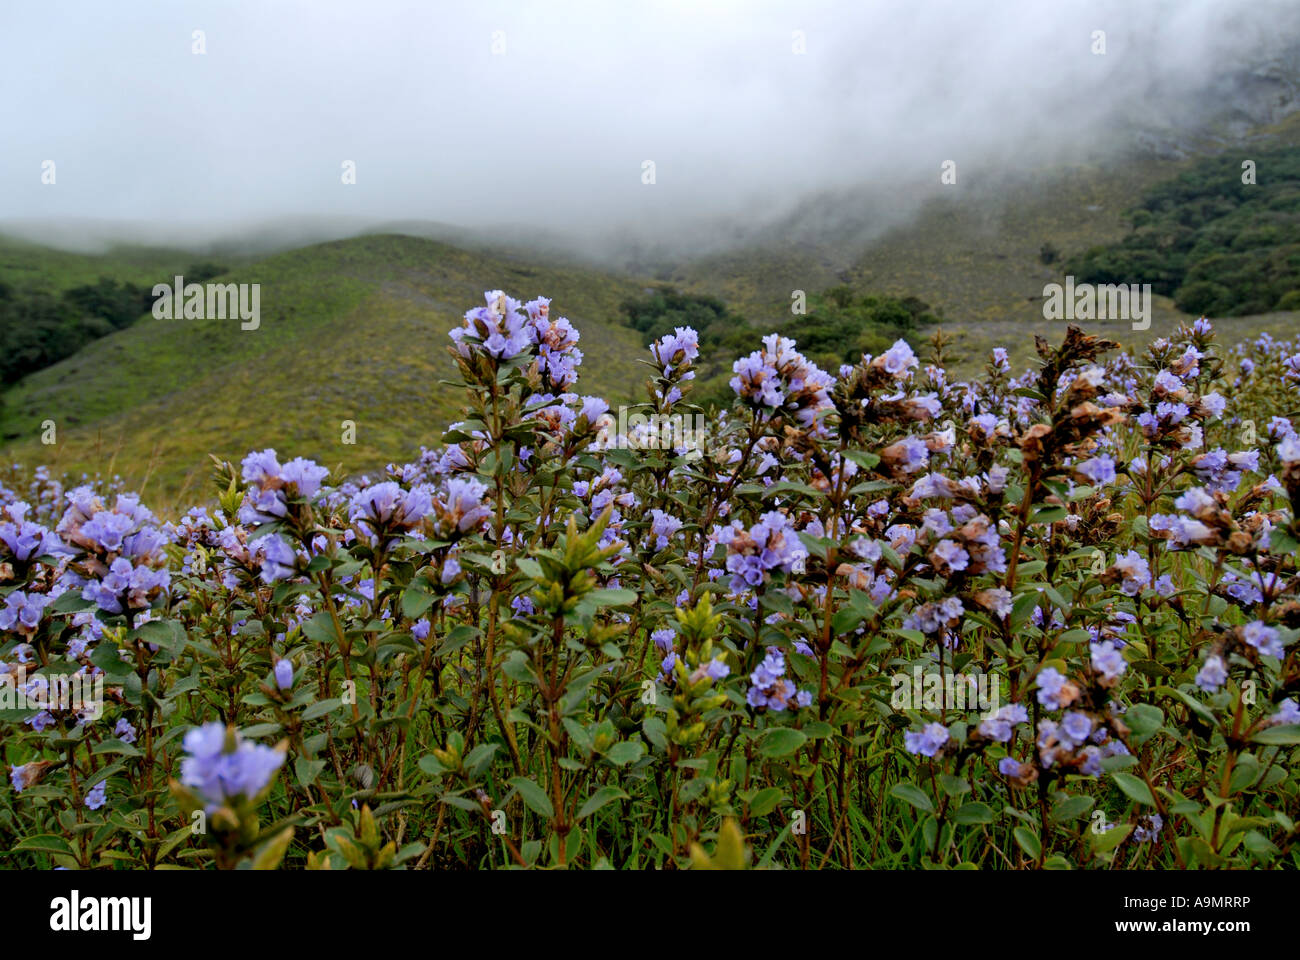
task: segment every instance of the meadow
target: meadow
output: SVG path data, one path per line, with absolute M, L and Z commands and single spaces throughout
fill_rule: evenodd
M 1297 569 L 1300 439 L 1294 428 L 1300 345 L 1264 335 L 1222 347 L 1209 321 L 1193 320 L 1130 355 L 1102 336 L 1060 324 L 1025 370 L 995 347 L 969 379 L 945 369 L 942 338 L 918 350 L 903 339 L 827 371 L 780 334 L 759 337 L 731 366 L 726 407 L 692 404 L 701 345 L 692 328 L 663 333 L 627 372 L 585 354 L 584 326 L 559 316 L 582 277 L 525 304 L 495 289 L 452 323 L 395 330 L 384 350 L 441 339 L 462 410 L 407 440 L 412 459 L 363 478 L 302 456 L 314 435 L 215 457 L 197 505 L 162 518 L 119 481 L 78 486 L 47 470 L 9 473 L 0 489 L 0 662 L 26 700 L 0 711 L 9 788 L 0 794 L 0 843 L 6 867 L 273 869 L 663 868 L 1217 869 L 1295 867 L 1300 795 L 1293 763 L 1300 741 Z M 276 365 L 270 354 L 212 396 L 245 398 L 214 450 L 237 445 L 241 418 L 279 416 Z M 648 431 L 616 435 L 617 408 L 643 380 L 638 413 L 706 417 L 707 442 L 673 448 Z M 341 260 L 292 295 L 332 299 L 341 325 L 364 297 Z M 136 390 L 159 390 L 202 365 L 202 348 L 170 369 L 142 370 Z M 59 699 L 69 675 L 105 682 L 102 704 Z M 18 405 L 57 387 L 58 366 L 19 387 Z M 401 382 L 373 384 L 390 401 Z M 95 405 L 93 378 L 78 402 Z

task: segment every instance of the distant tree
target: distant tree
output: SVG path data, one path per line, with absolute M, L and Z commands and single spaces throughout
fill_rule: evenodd
M 145 310 L 150 300 L 142 289 L 128 282 L 119 283 L 107 277 L 100 277 L 96 283 L 70 289 L 62 296 L 84 317 L 96 317 L 107 321 L 116 329 L 122 329 L 134 322 Z
M 228 272 L 228 268 L 213 262 L 204 261 L 190 265 L 184 272 L 185 282 L 203 283 Z

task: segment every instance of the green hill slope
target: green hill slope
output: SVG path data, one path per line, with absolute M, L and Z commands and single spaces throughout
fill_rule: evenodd
M 209 451 L 231 459 L 269 443 L 287 454 L 309 456 L 350 473 L 416 454 L 421 443 L 435 443 L 459 407 L 459 391 L 438 381 L 454 377 L 446 333 L 468 308 L 481 302 L 483 289 L 498 286 L 523 299 L 545 294 L 580 329 L 585 357 L 578 388 L 616 402 L 630 400 L 641 378 L 634 360 L 644 348 L 638 335 L 616 323 L 618 302 L 639 289 L 639 283 L 577 268 L 544 268 L 469 252 L 429 240 L 391 235 L 375 235 L 311 246 L 244 265 L 220 280 L 261 285 L 261 325 L 255 330 L 242 331 L 238 320 L 143 318 L 132 327 L 95 342 L 68 359 L 28 377 L 3 396 L 0 435 L 16 438 L 4 450 L 6 458 L 72 472 L 116 471 L 168 500 L 203 488 Z M 44 447 L 38 439 L 43 420 L 55 420 L 58 443 Z M 342 444 L 342 421 L 356 423 L 355 445 Z
M 0 235 L 0 281 L 20 290 L 35 289 L 58 292 L 77 286 L 94 283 L 101 275 L 146 286 L 161 282 L 202 258 L 193 253 L 173 249 L 136 246 L 122 246 L 101 254 L 81 253 L 59 249 Z

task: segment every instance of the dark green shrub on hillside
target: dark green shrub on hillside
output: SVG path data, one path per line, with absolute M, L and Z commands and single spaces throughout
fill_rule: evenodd
M 849 286 L 837 286 L 808 297 L 806 314 L 792 316 L 776 327 L 756 328 L 714 296 L 683 293 L 666 288 L 624 302 L 622 309 L 626 324 L 654 340 L 688 325 L 698 331 L 701 348 L 700 379 L 695 395 L 698 403 L 723 406 L 730 402 L 727 383 L 731 375 L 730 359 L 724 363 L 719 357 L 733 358 L 752 349 L 755 333 L 776 332 L 795 341 L 805 356 L 827 371 L 836 371 L 842 363 L 858 363 L 864 354 L 878 355 L 899 339 L 908 339 L 924 324 L 936 321 L 929 305 L 916 297 L 864 296 Z
M 25 376 L 70 356 L 91 341 L 125 328 L 150 311 L 154 300 L 151 288 L 102 276 L 96 282 L 68 289 L 60 294 L 44 289 L 20 290 L 0 281 L 0 388 L 10 386 Z M 202 283 L 227 271 L 223 266 L 206 262 L 192 265 L 184 275 L 185 283 Z M 159 280 L 171 284 L 172 277 Z
M 1300 288 L 1300 153 L 1290 148 L 1256 152 L 1257 184 L 1242 184 L 1241 156 L 1205 159 L 1183 175 L 1153 189 L 1130 215 L 1133 232 L 1118 244 L 1092 248 L 1067 261 L 1063 271 L 1081 283 L 1150 283 L 1155 293 L 1172 297 L 1181 311 L 1216 316 L 1243 316 L 1277 310 L 1283 298 Z

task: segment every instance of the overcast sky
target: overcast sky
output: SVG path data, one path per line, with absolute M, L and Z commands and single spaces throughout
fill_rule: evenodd
M 886 195 L 921 177 L 936 182 L 944 159 L 976 172 L 1081 155 L 1158 91 L 1193 91 L 1219 67 L 1295 30 L 1300 4 L 1254 0 L 989 0 L 750 3 L 716 0 L 443 3 L 408 0 L 108 0 L 5 2 L 0 13 L 0 221 L 79 217 L 222 226 L 302 215 L 429 219 L 467 225 L 507 222 L 577 234 L 616 228 L 672 235 L 703 218 L 737 216 L 761 222 L 820 190 L 874 185 Z M 357 184 L 342 184 L 342 163 L 355 161 Z M 40 182 L 46 160 L 56 162 L 54 186 Z M 1093 53 L 1095 30 L 1105 30 L 1106 54 Z M 655 185 L 642 183 L 645 160 L 655 162 Z M 207 52 L 192 52 L 199 29 Z

